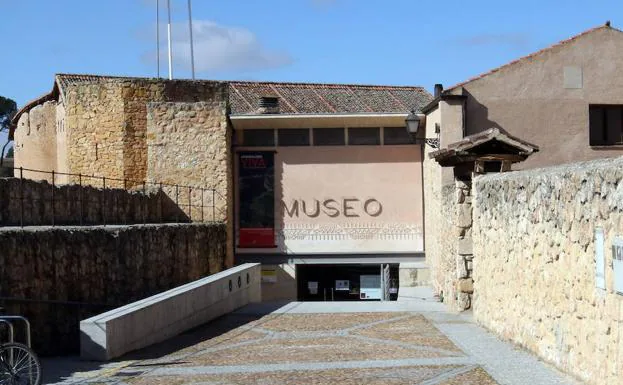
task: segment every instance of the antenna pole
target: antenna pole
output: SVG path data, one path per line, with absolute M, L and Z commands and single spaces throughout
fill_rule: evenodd
M 189 22 L 190 42 L 190 46 L 191 64 L 192 78 L 194 81 L 195 77 L 194 54 L 193 39 L 192 17 L 191 4 L 191 0 L 188 0 L 188 10 Z
M 160 47 L 159 18 L 159 6 L 160 0 L 156 0 L 156 27 L 157 47 L 157 78 L 160 78 Z
M 172 67 L 172 51 L 171 30 L 171 19 L 170 0 L 167 0 L 168 23 L 167 27 L 168 43 L 168 60 L 169 80 L 172 80 L 173 76 Z

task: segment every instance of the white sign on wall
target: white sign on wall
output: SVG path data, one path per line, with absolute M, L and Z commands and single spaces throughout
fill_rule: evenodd
M 596 264 L 595 281 L 595 286 L 600 289 L 606 289 L 605 276 L 605 264 L 604 241 L 604 233 L 603 228 L 597 227 L 595 230 L 595 260 Z
M 287 254 L 306 253 L 380 253 L 423 252 L 423 217 L 421 162 L 420 146 L 403 146 L 399 148 L 387 148 L 370 146 L 324 147 L 319 146 L 302 149 L 283 147 L 275 156 L 275 193 L 275 222 L 278 248 Z
M 614 284 L 614 290 L 619 294 L 623 295 L 623 237 L 618 236 L 614 239 L 612 248 L 613 254 L 613 262 Z

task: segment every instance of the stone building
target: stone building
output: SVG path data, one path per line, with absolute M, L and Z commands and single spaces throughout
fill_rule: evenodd
M 216 220 L 226 220 L 229 230 L 230 265 L 235 262 L 262 261 L 265 298 L 304 299 L 376 299 L 397 296 L 399 267 L 404 267 L 402 285 L 420 284 L 423 278 L 412 268 L 424 265 L 424 241 L 422 179 L 422 145 L 406 130 L 405 119 L 411 110 L 418 112 L 433 99 L 422 87 L 373 86 L 334 84 L 194 81 L 58 74 L 51 92 L 22 107 L 14 119 L 11 134 L 15 141 L 15 166 L 31 170 L 56 171 L 54 183 L 75 183 L 77 176 L 94 175 L 107 177 L 107 186 L 134 188 L 144 181 L 215 188 Z M 24 175 L 34 179 L 50 179 L 50 175 L 25 170 Z M 188 193 L 187 203 L 200 198 Z M 170 196 L 178 192 L 166 191 Z
M 619 74 L 623 63 L 623 32 L 607 23 L 444 90 L 440 85 L 436 86 L 435 99 L 422 110 L 426 115 L 426 137 L 439 136 L 442 149 L 465 138 L 493 128 L 538 146 L 539 150 L 524 162 L 515 164 L 512 169 L 525 169 L 623 155 L 623 77 Z M 456 232 L 456 223 L 459 219 L 458 212 L 469 209 L 457 206 L 457 197 L 462 196 L 458 190 L 470 187 L 461 182 L 456 183 L 452 168 L 443 168 L 429 155 L 435 150 L 426 147 L 427 154 L 424 163 L 425 226 L 427 234 L 425 248 L 434 286 L 452 306 L 462 309 L 470 306 L 469 293 L 461 290 L 457 284 L 466 275 L 465 256 L 471 257 L 471 230 L 461 233 Z

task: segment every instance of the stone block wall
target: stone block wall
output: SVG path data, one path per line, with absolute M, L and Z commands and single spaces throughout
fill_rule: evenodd
M 623 296 L 614 292 L 611 244 L 614 237 L 623 234 L 623 157 L 534 170 L 482 176 L 474 179 L 473 266 L 474 290 L 473 304 L 475 320 L 504 338 L 520 344 L 562 369 L 592 384 L 620 384 L 623 359 Z M 606 290 L 596 288 L 596 263 L 594 234 L 597 227 L 603 228 L 604 236 Z
M 8 314 L 22 314 L 32 322 L 34 348 L 41 355 L 74 354 L 79 351 L 79 321 L 99 313 L 155 294 L 223 270 L 226 257 L 226 228 L 224 224 L 177 224 L 140 226 L 41 228 L 32 230 L 0 229 L 0 303 Z
M 204 220 L 227 221 L 232 217 L 233 204 L 232 167 L 230 149 L 231 130 L 227 117 L 227 99 L 223 89 L 214 88 L 215 96 L 211 97 L 209 102 L 189 103 L 156 102 L 147 104 L 147 160 L 148 179 L 161 181 L 165 183 L 208 187 L 216 192 L 207 191 L 203 195 L 201 191 L 192 191 L 186 188 L 177 189 L 169 187 L 164 190 L 171 200 L 178 203 L 180 208 L 191 218 L 197 218 L 202 214 L 198 211 L 201 205 L 214 205 L 216 210 L 208 212 Z M 228 242 L 233 250 L 233 233 L 230 222 L 228 228 Z M 233 265 L 233 254 L 230 259 Z
M 88 225 L 187 222 L 191 220 L 165 193 L 156 186 L 151 185 L 144 191 L 130 191 L 122 189 L 100 189 L 89 186 L 69 185 L 53 185 L 45 181 L 37 181 L 15 178 L 0 178 L 0 226 Z M 206 221 L 210 220 L 212 209 L 207 201 L 204 209 Z

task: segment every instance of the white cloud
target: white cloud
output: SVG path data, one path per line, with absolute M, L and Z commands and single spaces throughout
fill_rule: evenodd
M 225 26 L 206 20 L 193 20 L 193 33 L 195 65 L 196 72 L 241 71 L 259 70 L 280 67 L 292 63 L 292 57 L 286 52 L 274 51 L 264 47 L 255 34 L 245 28 Z M 172 23 L 173 60 L 175 68 L 182 64 L 185 69 L 190 69 L 190 60 L 189 29 L 187 23 Z M 161 46 L 160 50 L 162 63 L 166 63 L 167 57 L 166 24 L 162 23 L 160 32 Z M 155 61 L 156 53 L 152 52 L 144 58 L 151 63 Z

